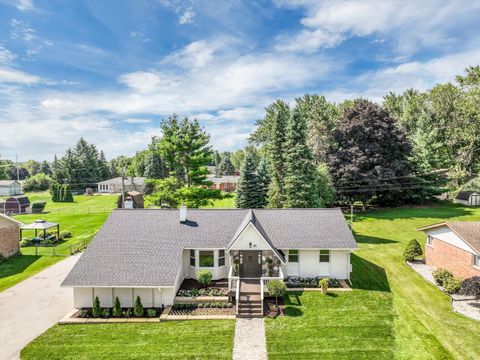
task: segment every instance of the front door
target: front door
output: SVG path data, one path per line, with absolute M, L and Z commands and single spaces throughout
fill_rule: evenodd
M 247 278 L 259 278 L 261 275 L 261 251 L 241 251 L 242 263 L 240 267 L 240 277 Z

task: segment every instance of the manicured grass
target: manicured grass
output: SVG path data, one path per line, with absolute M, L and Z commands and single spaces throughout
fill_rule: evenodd
M 216 200 L 210 205 L 203 207 L 206 208 L 235 208 L 235 198 L 233 195 L 232 197 L 228 197 L 220 200 Z
M 7 262 L 0 265 L 0 291 L 10 287 L 70 255 L 70 245 L 81 241 L 90 242 L 94 235 L 102 225 L 115 205 L 116 197 L 112 195 L 98 196 L 74 196 L 75 203 L 52 203 L 50 195 L 46 192 L 40 193 L 27 193 L 31 201 L 42 200 L 48 201 L 43 214 L 36 214 L 16 215 L 16 219 L 26 224 L 38 219 L 60 223 L 60 231 L 68 230 L 72 233 L 72 237 L 59 244 L 55 248 L 49 247 L 38 247 L 38 256 L 36 256 L 34 247 L 27 247 L 21 248 L 21 255 L 11 259 Z M 24 231 L 23 237 L 34 237 L 34 231 Z M 54 249 L 56 256 L 52 256 Z
M 431 207 L 383 209 L 356 216 L 354 227 L 359 248 L 352 257 L 353 269 L 352 280 L 355 291 L 333 297 L 324 297 L 318 293 L 304 293 L 292 302 L 290 316 L 267 320 L 267 345 L 271 359 L 301 358 L 306 359 L 326 358 L 371 359 L 480 359 L 480 323 L 453 312 L 448 297 L 404 264 L 402 260 L 403 248 L 410 239 L 417 238 L 424 245 L 424 235 L 416 231 L 417 227 L 453 218 L 460 220 L 480 220 L 480 210 L 447 204 L 437 204 Z M 299 300 L 301 306 L 293 305 Z
M 175 359 L 231 359 L 233 348 L 234 320 L 194 320 L 190 321 L 137 324 L 56 325 L 29 344 L 21 353 L 21 358 L 25 360 L 34 359 Z

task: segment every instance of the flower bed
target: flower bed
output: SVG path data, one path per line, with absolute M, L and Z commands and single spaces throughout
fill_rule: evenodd
M 235 309 L 232 303 L 208 303 L 204 304 L 175 304 L 170 311 L 169 315 L 186 315 L 191 316 L 214 315 L 235 315 Z
M 148 308 L 144 309 L 144 316 L 140 317 L 135 316 L 132 308 L 122 308 L 122 315 L 118 317 L 112 316 L 112 308 L 103 308 L 101 316 L 96 318 L 105 318 L 103 319 L 113 318 L 121 318 L 125 319 L 132 318 L 155 318 L 160 316 L 165 308 Z M 84 318 L 86 319 L 91 318 L 95 318 L 92 314 L 92 308 L 84 308 L 79 310 L 70 317 L 75 318 Z
M 211 297 L 223 296 L 227 296 L 228 292 L 228 290 L 224 288 L 215 288 L 209 287 L 211 288 L 193 289 L 181 289 L 178 291 L 177 296 L 181 297 L 185 297 L 194 298 L 202 296 Z
M 319 288 L 319 281 L 325 277 L 308 277 L 304 278 L 296 276 L 290 276 L 285 278 L 285 283 L 288 288 Z M 328 288 L 342 288 L 342 286 L 338 280 L 334 278 L 328 278 Z

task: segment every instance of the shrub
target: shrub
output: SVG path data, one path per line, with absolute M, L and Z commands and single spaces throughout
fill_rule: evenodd
M 423 252 L 421 247 L 419 243 L 416 239 L 413 239 L 409 241 L 409 242 L 406 246 L 403 255 L 405 261 L 412 261 L 416 258 L 414 257 L 422 256 Z
M 100 302 L 98 296 L 96 296 L 94 300 L 92 311 L 92 316 L 96 318 L 100 317 L 101 315 L 101 311 Z
M 319 281 L 319 286 L 321 287 L 322 291 L 323 294 L 327 294 L 329 282 L 329 280 L 328 278 L 324 278 L 320 280 Z
M 480 276 L 477 276 L 470 278 L 463 281 L 459 289 L 458 294 L 470 296 L 475 296 L 476 299 L 480 299 Z
M 204 303 L 199 303 L 198 306 L 198 308 L 203 308 L 204 307 Z
M 46 204 L 46 202 L 44 201 L 36 201 L 32 203 L 32 213 L 42 213 L 45 208 Z
M 114 304 L 112 312 L 113 317 L 121 317 L 122 313 L 121 305 L 118 297 L 119 296 L 115 297 Z
M 122 313 L 123 317 L 128 318 L 130 318 L 132 315 L 132 310 L 129 308 L 125 310 Z
M 107 318 L 110 317 L 110 309 L 108 308 L 104 308 L 103 310 L 102 308 L 101 315 L 103 318 Z
M 87 318 L 89 317 L 89 313 L 88 310 L 84 309 L 80 311 L 80 317 L 83 318 Z
M 64 239 L 69 238 L 72 236 L 71 232 L 69 231 L 63 231 L 60 233 L 60 237 Z
M 444 286 L 446 282 L 449 278 L 453 278 L 453 276 L 448 270 L 444 269 L 437 269 L 432 272 L 432 275 L 437 285 Z
M 453 294 L 457 293 L 462 283 L 462 280 L 458 278 L 452 277 L 451 278 L 447 278 L 444 284 L 445 291 L 449 294 Z
M 270 295 L 275 297 L 276 301 L 276 307 L 278 304 L 278 298 L 279 296 L 283 296 L 286 290 L 286 286 L 284 282 L 281 280 L 271 280 L 271 281 L 267 283 L 267 288 L 269 292 Z
M 134 306 L 134 310 L 133 312 L 136 317 L 143 317 L 144 313 L 144 308 L 141 302 L 141 300 L 140 296 L 137 296 L 135 302 Z
M 22 185 L 22 190 L 25 191 L 44 191 L 49 189 L 51 182 L 52 184 L 52 180 L 49 176 L 42 173 L 38 173 L 38 174 L 28 177 L 30 178 L 25 179 Z
M 232 308 L 233 307 L 233 303 L 229 302 L 227 305 L 228 308 Z
M 157 310 L 153 309 L 149 308 L 151 309 L 147 309 L 146 313 L 147 315 L 147 317 L 151 318 L 155 317 L 157 312 L 155 311 Z
M 210 285 L 213 276 L 211 271 L 207 270 L 198 270 L 196 274 L 196 279 L 199 283 L 205 287 L 209 285 Z

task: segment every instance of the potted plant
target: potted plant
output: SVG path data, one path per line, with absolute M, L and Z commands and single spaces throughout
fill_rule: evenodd
M 239 272 L 239 267 L 240 261 L 238 257 L 237 257 L 233 259 L 233 274 L 234 276 L 238 276 Z
M 322 294 L 326 295 L 328 290 L 329 279 L 327 278 L 323 278 L 319 280 L 319 285 L 322 291 Z

